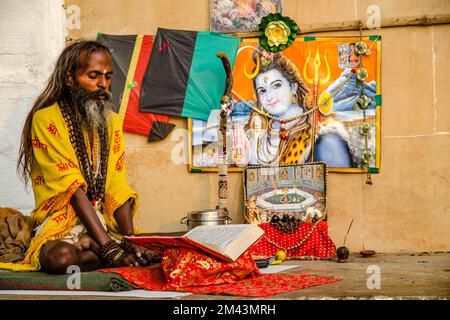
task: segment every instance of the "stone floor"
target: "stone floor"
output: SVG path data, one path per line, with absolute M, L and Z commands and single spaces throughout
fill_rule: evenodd
M 358 253 L 351 253 L 347 263 L 338 263 L 334 261 L 288 261 L 283 263 L 300 264 L 298 268 L 287 270 L 286 273 L 302 273 L 315 274 L 321 276 L 332 276 L 343 279 L 343 281 L 308 288 L 293 292 L 285 293 L 270 297 L 269 299 L 403 299 L 450 299 L 450 252 L 444 253 L 427 253 L 377 254 L 369 258 L 364 258 Z M 207 295 L 193 295 L 183 299 L 216 299 L 216 297 Z M 375 273 L 378 269 L 380 271 L 379 286 L 375 279 Z M 220 299 L 238 299 L 235 297 L 220 297 Z M 368 282 L 373 289 L 368 289 Z
M 315 274 L 321 276 L 332 276 L 344 279 L 339 282 L 313 287 L 269 297 L 266 299 L 299 300 L 338 299 L 432 299 L 450 299 L 450 252 L 429 253 L 423 252 L 421 253 L 408 253 L 390 254 L 380 253 L 368 258 L 364 258 L 358 253 L 351 253 L 347 263 L 338 263 L 334 261 L 285 261 L 284 264 L 295 264 L 301 266 L 284 272 L 288 273 L 302 273 Z M 250 299 L 247 297 L 202 295 L 190 295 L 179 300 L 231 300 Z M 66 299 L 65 297 L 43 296 L 16 296 L 0 295 L 0 300 L 11 299 Z M 117 299 L 114 297 L 89 297 L 89 300 L 96 299 Z M 67 299 L 74 300 L 82 299 L 84 297 L 68 296 Z M 379 282 L 376 281 L 376 273 L 379 269 Z M 264 300 L 260 298 L 256 300 Z

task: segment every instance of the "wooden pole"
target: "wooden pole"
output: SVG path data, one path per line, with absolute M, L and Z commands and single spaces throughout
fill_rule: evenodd
M 228 207 L 227 203 L 228 191 L 228 175 L 227 152 L 227 144 L 226 133 L 227 129 L 228 113 L 230 105 L 230 96 L 233 82 L 231 64 L 226 54 L 222 52 L 218 52 L 216 55 L 221 59 L 226 75 L 226 82 L 223 96 L 221 97 L 220 116 L 220 120 L 218 136 L 219 153 L 218 172 L 218 208 L 223 210 L 228 215 Z
M 441 15 L 428 15 L 418 16 L 398 17 L 386 18 L 382 19 L 380 28 L 404 27 L 411 26 L 427 26 L 443 24 L 450 24 L 450 14 L 443 14 Z M 300 33 L 299 31 L 299 36 L 312 33 L 329 32 L 359 30 L 362 22 L 362 29 L 367 30 L 371 29 L 362 20 L 355 20 L 353 21 L 324 23 L 316 24 L 309 24 L 299 25 Z M 259 37 L 263 32 L 249 32 L 247 33 L 236 33 L 233 35 L 244 38 L 248 38 Z

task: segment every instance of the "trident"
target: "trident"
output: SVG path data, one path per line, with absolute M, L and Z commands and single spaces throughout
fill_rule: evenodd
M 319 105 L 318 104 L 318 94 L 319 84 L 322 86 L 326 84 L 330 79 L 330 68 L 327 60 L 326 51 L 325 52 L 324 57 L 327 71 L 326 75 L 324 79 L 319 79 L 319 68 L 321 64 L 320 54 L 317 47 L 315 57 L 313 62 L 314 70 L 314 74 L 313 78 L 310 78 L 307 73 L 307 66 L 309 65 L 311 56 L 311 50 L 310 48 L 309 53 L 303 68 L 303 76 L 305 80 L 308 84 L 313 85 L 313 95 L 314 93 L 313 108 Z M 312 134 L 313 140 L 311 145 L 312 159 L 314 161 L 314 147 L 315 139 L 316 111 L 312 111 Z

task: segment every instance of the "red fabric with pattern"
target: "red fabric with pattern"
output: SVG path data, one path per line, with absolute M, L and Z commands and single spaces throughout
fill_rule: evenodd
M 171 283 L 174 287 L 197 286 L 227 283 L 231 283 L 244 278 L 252 274 L 259 274 L 259 270 L 254 261 L 250 253 L 246 252 L 239 257 L 235 262 L 222 262 L 216 259 L 188 248 L 175 247 L 165 250 L 161 263 L 161 267 L 164 273 L 166 280 Z
M 343 280 L 338 278 L 328 277 L 323 277 L 307 274 L 265 274 L 251 277 L 229 284 L 193 287 L 187 287 L 183 288 L 183 291 L 199 294 L 230 295 L 253 297 L 267 297 L 283 293 L 300 290 L 309 287 L 335 282 Z
M 265 257 L 268 256 L 275 256 L 276 252 L 279 250 L 288 248 L 287 253 L 287 259 L 305 259 L 309 258 L 322 259 L 329 259 L 336 256 L 336 246 L 328 235 L 328 225 L 326 221 L 320 221 L 315 226 L 312 232 L 306 241 L 300 246 L 290 250 L 288 250 L 305 239 L 305 238 L 310 232 L 314 224 L 310 222 L 306 222 L 301 224 L 297 232 L 293 234 L 286 233 L 282 234 L 276 229 L 268 223 L 258 224 L 265 232 L 263 237 L 256 243 L 249 248 L 249 250 L 253 255 Z
M 178 258 L 168 257 L 169 253 L 165 253 L 164 257 L 172 261 L 163 262 L 159 265 L 144 267 L 129 267 L 102 269 L 97 271 L 104 272 L 112 272 L 118 274 L 138 287 L 149 290 L 162 291 L 180 291 L 201 294 L 228 295 L 255 297 L 266 297 L 287 292 L 294 291 L 313 286 L 335 282 L 343 280 L 331 277 L 322 277 L 306 274 L 260 274 L 252 271 L 246 278 L 232 279 L 232 277 L 220 276 L 220 284 L 208 275 L 219 274 L 218 270 L 228 263 L 217 262 L 214 258 L 206 258 L 214 260 L 213 266 L 217 266 L 219 269 L 211 268 L 208 272 L 200 271 L 206 277 L 203 279 L 197 278 L 197 283 L 189 281 L 183 282 L 181 278 L 173 277 L 166 278 L 167 274 L 171 275 L 170 269 L 165 269 L 175 261 L 175 266 L 181 267 L 186 266 L 186 254 L 189 252 L 194 256 L 198 254 L 202 261 L 205 261 L 203 255 L 187 248 L 185 252 L 179 253 Z M 238 259 L 245 265 L 249 255 L 248 253 Z M 190 263 L 194 263 L 195 258 L 190 257 Z M 184 279 L 194 279 L 194 277 L 188 277 Z M 237 261 L 228 265 L 236 264 Z
M 211 285 L 180 287 L 166 281 L 164 274 L 160 265 L 145 267 L 128 267 L 105 269 L 97 270 L 101 272 L 110 272 L 118 274 L 138 287 L 146 290 L 163 291 L 176 291 L 189 292 L 198 294 L 228 295 L 254 297 L 266 297 L 283 293 L 300 290 L 308 287 L 341 281 L 342 279 L 330 277 L 323 277 L 307 274 L 263 274 L 251 276 L 235 282 Z

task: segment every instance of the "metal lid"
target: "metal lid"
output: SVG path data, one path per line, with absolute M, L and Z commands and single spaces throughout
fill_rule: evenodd
M 227 217 L 227 215 L 225 215 L 223 210 L 219 209 L 206 209 L 208 210 L 196 211 L 192 211 L 187 214 L 187 219 L 190 220 L 210 220 L 223 219 Z

